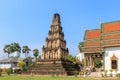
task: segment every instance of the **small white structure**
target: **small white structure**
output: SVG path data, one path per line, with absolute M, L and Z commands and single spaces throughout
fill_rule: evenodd
M 81 61 L 81 63 L 84 58 L 84 53 L 80 53 L 76 55 L 76 58 L 80 60 L 78 61 Z

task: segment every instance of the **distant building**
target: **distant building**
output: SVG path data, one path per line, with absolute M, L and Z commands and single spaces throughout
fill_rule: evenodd
M 18 62 L 23 61 L 26 63 L 26 67 L 28 67 L 28 62 L 30 61 L 26 58 L 20 58 L 19 56 L 15 54 L 14 57 L 10 57 L 5 59 L 0 60 L 0 69 L 14 68 L 19 68 L 17 66 Z
M 110 71 L 111 69 L 114 70 L 120 71 L 120 21 L 113 21 L 115 22 L 111 22 L 103 23 L 102 22 L 101 27 L 100 29 L 86 30 L 84 38 L 84 42 L 82 43 L 84 43 L 81 48 L 82 49 L 82 53 L 84 53 L 84 67 L 88 67 L 90 66 L 94 67 L 95 66 L 94 63 L 95 60 L 102 60 L 100 61 L 104 64 L 103 66 L 104 70 L 106 70 Z

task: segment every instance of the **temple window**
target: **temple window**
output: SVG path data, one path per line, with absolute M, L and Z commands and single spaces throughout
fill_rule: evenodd
M 118 69 L 118 59 L 115 55 L 114 53 L 113 56 L 111 58 L 111 69 Z
M 111 63 L 112 67 L 111 65 L 112 69 L 117 69 L 117 60 L 112 60 Z

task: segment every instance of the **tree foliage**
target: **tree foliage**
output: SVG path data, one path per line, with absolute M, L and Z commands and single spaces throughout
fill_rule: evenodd
M 21 52 L 21 48 L 19 44 L 17 43 L 12 43 L 10 44 L 6 44 L 3 49 L 4 53 L 8 53 L 8 58 L 9 56 L 9 54 L 16 52 L 20 52 L 19 53 Z
M 94 61 L 95 67 L 99 68 L 102 67 L 102 62 L 100 60 L 96 60 Z
M 82 51 L 82 47 L 84 46 L 84 42 L 80 42 L 78 46 L 78 47 L 80 51 L 81 53 Z
M 7 75 L 10 75 L 12 72 L 12 68 L 8 68 L 6 71 Z
M 34 57 L 35 55 L 36 61 L 37 59 L 38 54 L 39 56 L 39 50 L 38 49 L 34 49 L 33 52 Z
M 73 62 L 75 62 L 76 61 L 75 57 L 70 54 L 69 53 L 68 58 L 69 60 Z
M 12 50 L 13 54 L 14 52 L 18 52 L 21 53 L 21 48 L 19 44 L 20 43 L 11 43 Z
M 22 52 L 25 53 L 25 58 L 27 55 L 31 50 L 28 46 L 23 46 Z
M 41 59 L 41 55 L 38 56 L 38 61 L 42 60 Z
M 26 66 L 25 62 L 21 61 L 19 62 L 18 62 L 17 66 L 21 68 L 21 70 L 24 70 L 25 68 L 25 64 Z
M 12 53 L 12 49 L 11 45 L 7 44 L 9 45 L 5 45 L 3 49 L 4 53 L 8 53 L 8 58 L 9 56 L 9 54 Z

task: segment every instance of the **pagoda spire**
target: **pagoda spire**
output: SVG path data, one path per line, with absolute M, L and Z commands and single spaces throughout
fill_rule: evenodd
M 61 25 L 60 19 L 60 15 L 57 13 L 55 13 L 53 17 L 52 25 Z

